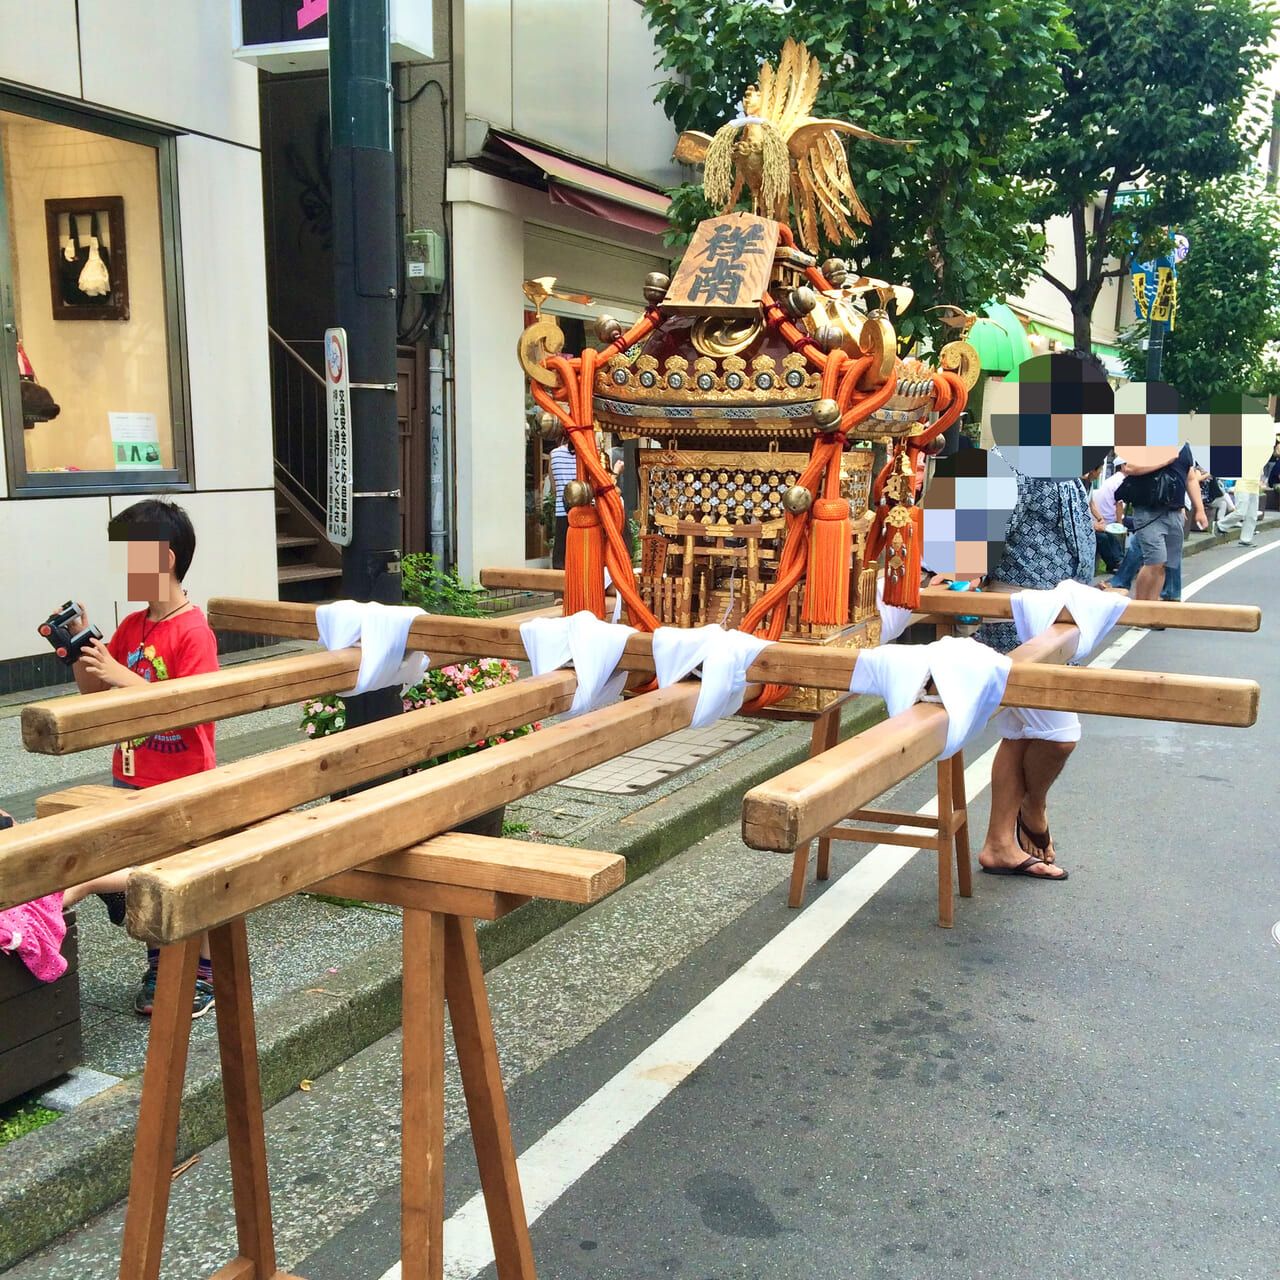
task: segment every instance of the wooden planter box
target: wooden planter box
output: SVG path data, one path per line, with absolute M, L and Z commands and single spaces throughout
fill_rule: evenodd
M 15 955 L 0 953 L 0 1104 L 61 1077 L 83 1061 L 78 973 L 78 934 L 74 913 L 68 913 L 63 952 L 69 967 L 62 977 L 51 984 L 38 981 Z

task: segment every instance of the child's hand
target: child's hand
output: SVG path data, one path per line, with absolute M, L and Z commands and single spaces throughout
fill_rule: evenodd
M 81 651 L 78 661 L 89 674 L 114 687 L 129 683 L 132 673 L 124 666 L 114 659 L 107 646 L 102 640 L 95 638 L 89 641 Z

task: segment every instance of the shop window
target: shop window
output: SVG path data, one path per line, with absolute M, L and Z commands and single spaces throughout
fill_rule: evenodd
M 0 402 L 10 494 L 19 496 L 170 489 L 187 484 L 189 448 L 180 320 L 173 138 L 55 106 L 0 94 L 0 347 Z

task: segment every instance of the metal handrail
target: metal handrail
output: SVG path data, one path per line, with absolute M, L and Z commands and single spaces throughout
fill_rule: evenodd
M 270 336 L 284 351 L 321 385 L 325 385 L 324 378 L 289 341 L 268 325 L 268 332 Z
M 323 375 L 284 337 L 268 325 L 271 352 L 270 361 L 274 452 L 277 475 L 311 514 L 322 519 L 327 505 L 328 453 L 327 392 Z

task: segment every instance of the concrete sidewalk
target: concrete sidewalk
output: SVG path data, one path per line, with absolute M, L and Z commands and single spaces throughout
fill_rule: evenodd
M 98 900 L 90 898 L 79 911 L 85 1065 L 110 1087 L 6 1148 L 0 1175 L 0 1271 L 123 1196 L 127 1189 L 147 1028 L 131 1011 L 131 998 L 142 969 L 141 946 L 107 923 Z M 623 854 L 632 880 L 739 817 L 742 792 L 802 760 L 808 753 L 809 725 L 736 719 L 707 732 L 684 731 L 507 807 L 509 833 Z M 269 1106 L 398 1027 L 401 959 L 397 911 L 299 895 L 254 913 L 249 923 L 264 1100 Z M 21 820 L 33 816 L 37 796 L 78 783 L 109 781 L 107 750 L 70 757 L 30 756 L 21 749 L 18 716 L 22 703 L 74 690 L 69 686 L 0 699 L 0 757 L 5 783 L 0 805 Z M 184 1093 L 178 1159 L 213 1142 L 224 1132 L 214 1019 L 195 1023 Z M 481 931 L 485 967 L 491 967 L 559 927 L 580 908 L 537 900 Z M 219 760 L 224 763 L 298 741 L 299 709 L 288 706 L 226 722 L 219 727 Z M 879 700 L 853 699 L 845 709 L 843 731 L 846 736 L 883 715 Z M 1185 546 L 1187 555 L 1225 544 L 1228 539 L 1194 534 Z M 230 661 L 263 658 L 310 647 L 293 644 L 231 657 Z

